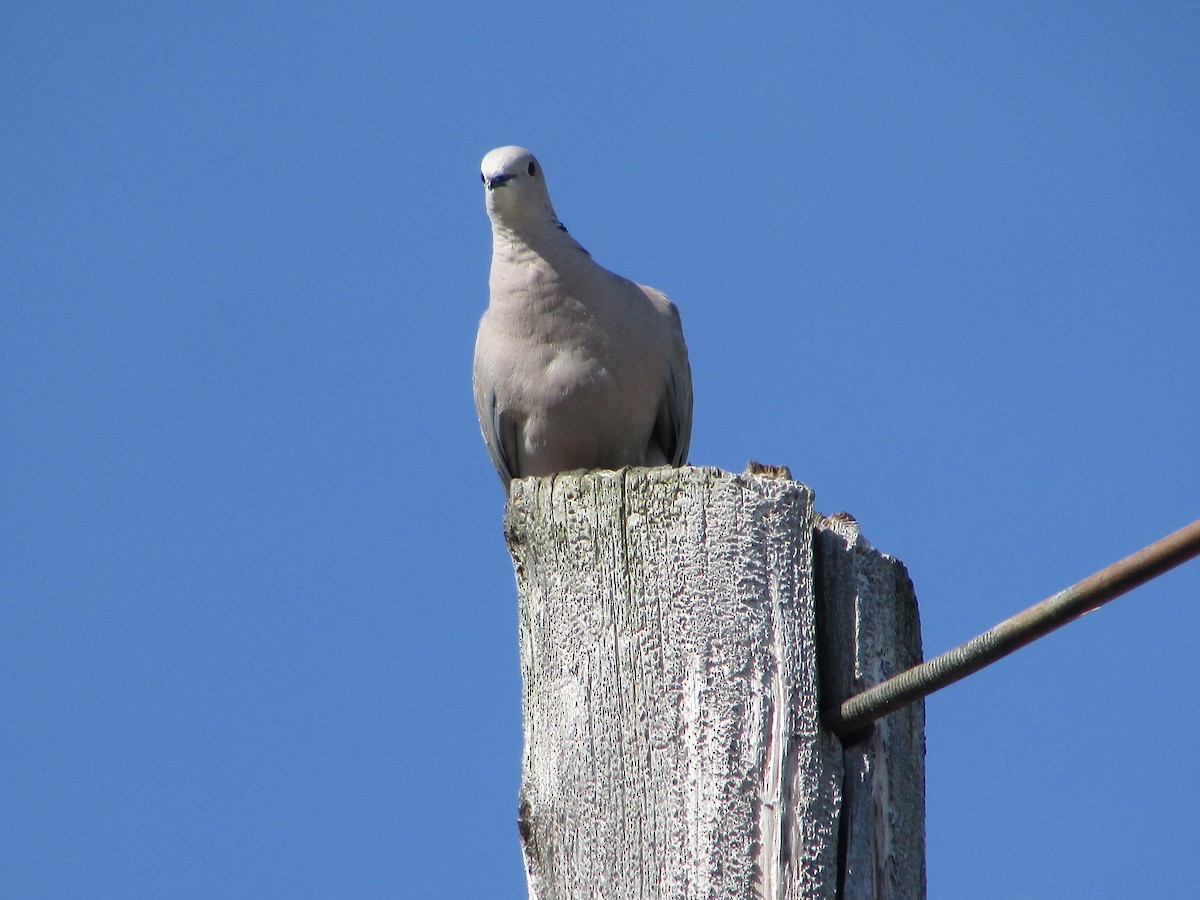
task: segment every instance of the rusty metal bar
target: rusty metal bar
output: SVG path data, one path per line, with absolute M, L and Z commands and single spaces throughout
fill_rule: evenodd
M 825 726 L 842 736 L 854 734 L 885 715 L 926 696 L 973 673 L 1092 610 L 1200 554 L 1200 519 L 1000 623 L 972 640 L 866 690 L 823 712 Z

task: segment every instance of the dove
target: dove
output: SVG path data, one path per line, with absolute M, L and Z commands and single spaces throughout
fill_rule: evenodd
M 482 159 L 481 174 L 493 240 L 488 305 L 479 325 L 473 365 L 474 401 L 486 446 L 507 492 L 512 479 L 579 469 L 615 469 L 627 466 L 686 466 L 692 425 L 692 378 L 677 307 L 658 289 L 637 284 L 598 265 L 560 222 L 552 205 L 540 162 L 525 148 L 507 146 L 492 150 Z M 611 183 L 613 172 L 604 172 L 596 183 Z

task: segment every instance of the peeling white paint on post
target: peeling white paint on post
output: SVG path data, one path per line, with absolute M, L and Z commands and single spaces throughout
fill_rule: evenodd
M 711 469 L 645 469 L 531 480 L 515 483 L 507 525 L 518 577 L 526 743 L 520 809 L 530 894 L 540 900 L 592 897 L 833 897 L 819 887 L 834 884 L 837 792 L 840 779 L 838 747 L 819 727 L 810 553 L 813 516 L 810 491 L 793 481 L 737 477 Z
M 505 526 L 517 574 L 525 739 L 519 818 L 530 896 L 536 900 L 656 898 L 834 898 L 838 889 L 843 751 L 839 740 L 820 726 L 812 542 L 816 516 L 808 487 L 790 480 L 696 468 L 661 468 L 553 476 L 514 482 Z

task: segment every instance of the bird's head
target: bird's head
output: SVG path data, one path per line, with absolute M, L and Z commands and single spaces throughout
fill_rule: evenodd
M 484 185 L 487 210 L 490 217 L 513 224 L 525 219 L 540 219 L 547 216 L 556 221 L 540 165 L 534 156 L 526 149 L 514 146 L 505 146 L 490 151 L 483 159 L 481 165 L 481 178 Z

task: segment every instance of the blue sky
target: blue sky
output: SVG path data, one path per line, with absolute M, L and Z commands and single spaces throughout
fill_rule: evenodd
M 696 383 L 692 462 L 740 470 L 749 458 L 791 466 L 825 511 L 850 510 L 874 544 L 906 561 L 920 597 L 926 652 L 933 655 L 1200 515 L 1200 304 L 1200 10 L 1188 3 L 729 5 L 294 4 L 7 4 L 0 14 L 0 512 L 0 895 L 15 897 L 525 897 L 515 821 L 521 739 L 514 589 L 501 531 L 502 494 L 477 432 L 469 368 L 491 251 L 477 164 L 490 147 L 517 142 L 539 154 L 560 216 L 600 263 L 666 291 L 681 307 Z M 1192 563 L 931 699 L 927 708 L 930 897 L 1194 897 L 1200 691 L 1193 658 L 1200 619 L 1200 564 Z

